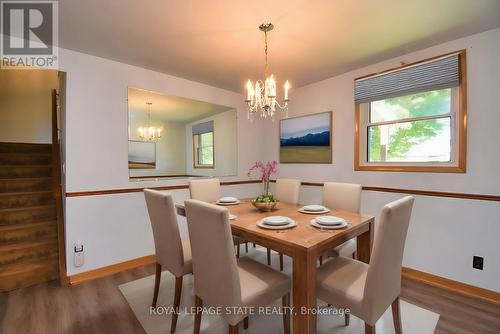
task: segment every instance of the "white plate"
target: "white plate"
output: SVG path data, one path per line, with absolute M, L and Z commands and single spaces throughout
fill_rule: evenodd
M 215 203 L 218 205 L 224 206 L 228 206 L 240 204 L 240 201 L 238 200 L 235 202 L 229 202 L 231 203 L 225 202 L 220 202 L 219 200 Z
M 301 208 L 305 211 L 312 212 L 317 212 L 324 211 L 326 208 L 324 206 L 320 205 L 306 205 Z
M 330 209 L 323 207 L 323 211 L 310 211 L 304 210 L 304 207 L 302 207 L 298 209 L 299 212 L 307 214 L 324 214 L 330 212 Z
M 257 226 L 264 229 L 277 230 L 287 229 L 295 227 L 298 224 L 294 221 L 290 220 L 289 223 L 288 223 L 284 225 L 280 225 L 276 226 L 270 225 L 265 224 L 263 220 L 260 220 L 256 222 L 256 224 Z
M 233 203 L 238 202 L 238 198 L 232 197 L 223 197 L 219 199 L 218 202 L 223 203 Z
M 340 225 L 336 225 L 330 226 L 318 224 L 315 219 L 312 219 L 310 222 L 311 225 L 320 229 L 340 229 L 344 228 L 348 225 L 346 221 L 344 221 L 344 223 Z
M 336 225 L 342 225 L 345 221 L 344 219 L 339 217 L 333 216 L 319 216 L 315 218 L 316 222 L 321 225 L 335 226 Z
M 265 224 L 268 225 L 272 225 L 276 226 L 281 225 L 285 225 L 289 223 L 290 221 L 291 220 L 287 217 L 283 216 L 269 216 L 262 219 Z
M 234 220 L 238 217 L 235 215 L 230 213 L 229 216 L 229 220 Z

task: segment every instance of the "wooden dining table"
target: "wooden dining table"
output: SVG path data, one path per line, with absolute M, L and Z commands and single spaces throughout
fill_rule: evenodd
M 374 230 L 374 217 L 367 215 L 343 211 L 332 210 L 327 214 L 343 218 L 348 222 L 348 227 L 341 229 L 333 230 L 321 229 L 311 226 L 310 221 L 318 214 L 307 214 L 297 211 L 301 206 L 295 204 L 280 202 L 273 211 L 262 212 L 253 207 L 250 199 L 245 199 L 236 205 L 226 206 L 237 218 L 230 221 L 232 234 L 240 237 L 249 242 L 255 243 L 291 257 L 293 261 L 293 282 L 292 286 L 293 306 L 293 333 L 308 334 L 316 333 L 316 309 L 317 305 L 316 290 L 316 274 L 319 257 L 327 253 L 337 246 L 353 238 L 357 238 L 357 259 L 364 262 L 369 263 Z M 286 216 L 297 222 L 297 226 L 284 230 L 269 230 L 257 226 L 255 222 L 272 215 Z M 180 216 L 185 216 L 184 204 L 176 204 L 177 212 Z

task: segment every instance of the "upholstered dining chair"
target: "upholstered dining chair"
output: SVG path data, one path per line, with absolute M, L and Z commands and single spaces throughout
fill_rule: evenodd
M 228 209 L 196 200 L 186 200 L 185 206 L 188 229 L 192 247 L 194 280 L 195 306 L 196 313 L 193 333 L 198 334 L 200 330 L 201 316 L 199 309 L 204 303 L 214 307 L 222 307 L 222 314 L 229 326 L 229 334 L 238 334 L 238 324 L 243 320 L 244 328 L 248 328 L 248 314 L 239 311 L 233 313 L 225 312 L 229 309 L 240 308 L 239 310 L 247 310 L 251 307 L 267 306 L 282 297 L 283 308 L 289 310 L 291 281 L 287 276 L 247 257 L 236 259 L 233 246 L 229 221 Z M 286 311 L 283 320 L 285 334 L 289 333 L 290 327 L 290 314 Z
M 195 199 L 206 202 L 210 203 L 214 203 L 221 197 L 221 193 L 220 180 L 217 178 L 209 178 L 205 179 L 198 179 L 189 181 L 189 185 L 190 195 L 191 199 Z
M 189 182 L 190 198 L 198 200 L 209 203 L 213 203 L 221 198 L 221 193 L 220 180 L 217 178 L 209 178 L 205 179 L 201 179 L 191 180 Z M 240 248 L 242 244 L 246 244 L 246 250 L 248 253 L 248 244 L 242 239 L 235 236 L 233 237 L 234 245 L 237 249 L 237 257 L 241 256 L 240 255 Z
M 324 206 L 333 210 L 339 210 L 359 213 L 360 209 L 362 186 L 359 184 L 342 183 L 332 182 L 325 182 L 323 189 L 323 204 Z M 332 250 L 332 256 L 346 256 L 354 258 L 357 246 L 356 239 L 351 239 Z
M 275 195 L 277 199 L 281 202 L 285 202 L 289 203 L 298 204 L 299 200 L 299 193 L 300 189 L 301 181 L 297 179 L 277 179 L 275 189 Z M 271 265 L 271 250 L 267 247 L 267 261 L 268 265 Z M 283 254 L 279 253 L 280 270 L 283 271 Z
M 181 239 L 173 200 L 170 194 L 148 189 L 144 189 L 144 193 L 148 211 L 152 227 L 155 247 L 156 265 L 155 282 L 152 306 L 156 308 L 160 284 L 162 269 L 166 269 L 176 277 L 175 283 L 174 308 L 178 311 L 181 297 L 183 276 L 192 273 L 192 267 L 191 248 L 189 239 Z M 173 313 L 171 323 L 171 333 L 175 333 L 178 312 Z
M 391 304 L 396 334 L 402 334 L 399 301 L 401 285 L 401 273 L 403 253 L 414 200 L 410 195 L 384 206 L 381 212 L 374 240 L 370 264 L 344 257 L 337 257 L 318 268 L 317 277 L 317 295 L 319 299 L 336 306 L 350 309 L 351 313 L 365 321 L 365 334 L 375 334 L 375 324 Z M 346 314 L 346 325 L 349 325 L 349 316 Z

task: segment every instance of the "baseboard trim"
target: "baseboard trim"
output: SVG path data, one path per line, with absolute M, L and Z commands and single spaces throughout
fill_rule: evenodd
M 438 288 L 479 300 L 497 305 L 500 305 L 500 293 L 490 290 L 474 286 L 439 276 L 416 270 L 411 268 L 403 267 L 402 272 L 402 277 L 408 279 L 420 282 Z
M 486 302 L 500 305 L 500 293 L 490 290 L 474 286 L 417 270 L 412 268 L 402 267 L 402 276 L 403 278 L 419 282 L 438 288 Z M 69 283 L 73 285 L 115 274 L 120 272 L 156 262 L 155 255 L 149 255 L 138 258 L 96 269 L 69 276 Z
M 111 275 L 127 270 L 156 262 L 154 254 L 146 256 L 107 266 L 84 272 L 69 276 L 69 284 L 74 285 L 79 284 L 86 281 L 92 280 Z

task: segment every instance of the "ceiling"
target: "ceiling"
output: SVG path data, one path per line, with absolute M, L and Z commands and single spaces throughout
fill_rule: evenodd
M 269 35 L 270 68 L 278 80 L 288 79 L 295 88 L 363 66 L 447 41 L 494 28 L 500 26 L 500 1 L 496 0 L 309 0 L 232 0 L 148 0 L 144 1 L 130 0 L 111 1 L 93 0 L 65 0 L 59 2 L 60 19 L 59 23 L 60 43 L 62 47 L 127 63 L 242 93 L 247 78 L 261 78 L 264 64 L 263 47 L 263 33 L 256 29 L 260 23 L 271 21 L 276 27 Z
M 128 88 L 128 102 L 130 117 L 134 118 L 143 119 L 148 110 L 148 106 L 145 102 L 151 102 L 151 118 L 155 120 L 185 123 L 193 122 L 197 120 L 230 110 L 234 108 L 175 96 L 165 94 L 156 92 L 133 88 Z

